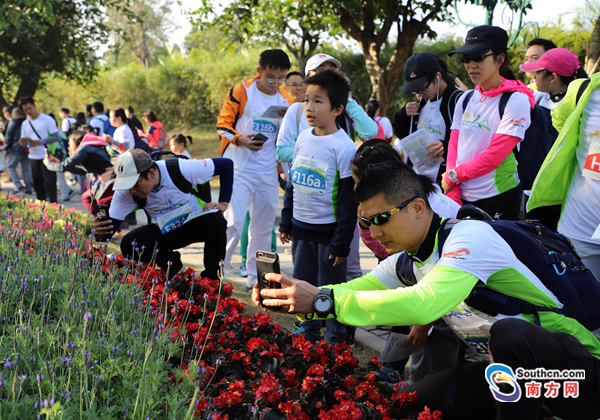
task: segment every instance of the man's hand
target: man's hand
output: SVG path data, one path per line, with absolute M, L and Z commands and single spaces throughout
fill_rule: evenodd
M 221 211 L 221 212 L 225 212 L 227 208 L 229 203 L 225 202 L 214 203 L 210 202 L 208 204 L 207 202 L 203 209 L 205 211 L 212 209 L 217 209 Z
M 452 190 L 452 187 L 446 182 L 445 177 L 446 173 L 443 173 L 441 179 L 442 177 L 441 181 L 442 187 L 444 194 L 448 194 L 448 192 Z
M 419 115 L 419 103 L 417 102 L 410 102 L 405 105 L 406 114 L 409 116 L 414 116 Z
M 279 236 L 280 240 L 284 245 L 292 241 L 291 233 L 287 233 L 279 232 Z
M 245 147 L 253 151 L 257 151 L 261 150 L 264 144 L 264 143 L 259 141 L 255 142 L 254 143 L 253 139 L 256 134 L 249 134 L 251 135 L 244 136 L 240 136 L 237 140 L 237 145 Z
M 287 275 L 283 274 L 268 273 L 265 277 L 267 281 L 272 281 L 282 284 L 282 289 L 263 289 L 261 293 L 263 300 L 262 305 L 267 309 L 275 311 L 283 309 L 287 309 L 287 313 L 308 314 L 314 312 L 314 301 L 319 291 L 318 288 L 305 281 L 295 279 Z M 258 287 L 258 282 L 254 288 L 252 294 L 252 301 L 256 306 L 260 306 L 260 301 Z
M 335 256 L 332 254 L 329 255 L 329 260 L 336 258 L 333 264 L 333 267 L 336 267 L 343 263 L 346 259 L 348 257 L 343 257 Z
M 20 139 L 19 140 L 19 144 L 22 146 L 27 146 L 27 144 L 32 140 L 28 138 L 22 138 Z
M 285 110 L 279 110 L 278 113 L 279 117 L 282 118 L 285 116 L 287 109 Z
M 441 141 L 437 141 L 430 144 L 426 147 L 426 149 L 430 149 L 427 154 L 428 155 L 434 155 L 431 157 L 436 158 L 442 156 L 443 156 L 444 151 L 444 147 L 442 142 Z
M 428 330 L 422 330 L 412 325 L 411 331 L 407 337 L 403 345 L 405 348 L 409 346 L 411 342 L 413 347 L 421 346 L 426 344 L 428 337 Z
M 93 220 L 94 237 L 100 238 L 105 235 L 113 233 L 113 229 L 112 220 L 110 219 L 102 221 L 97 217 Z
M 47 153 L 45 158 L 44 158 L 43 162 L 45 166 L 48 166 L 48 163 L 60 163 L 60 160 L 57 158 Z

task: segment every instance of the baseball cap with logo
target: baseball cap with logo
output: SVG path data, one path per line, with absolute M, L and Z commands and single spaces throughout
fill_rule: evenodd
M 427 52 L 420 52 L 411 56 L 406 62 L 404 67 L 405 83 L 402 90 L 402 93 L 413 92 L 418 92 L 422 90 L 429 77 L 436 74 L 440 69 L 439 62 L 434 54 Z
M 543 54 L 537 61 L 524 64 L 520 66 L 520 70 L 527 72 L 533 72 L 541 70 L 548 70 L 549 72 L 568 77 L 573 76 L 576 71 L 580 68 L 578 57 L 570 50 L 562 48 L 554 48 Z
M 114 164 L 114 168 L 116 179 L 113 185 L 113 189 L 116 190 L 130 189 L 135 185 L 139 178 L 140 173 L 144 172 L 152 167 L 154 163 L 149 154 L 140 149 L 131 149 L 118 156 Z
M 330 62 L 334 64 L 338 69 L 342 67 L 341 62 L 333 57 L 327 54 L 316 54 L 309 59 L 306 64 L 305 69 L 305 74 L 308 74 L 309 71 L 317 69 L 320 65 L 326 62 Z
M 475 56 L 479 56 L 484 54 L 492 48 L 494 47 L 502 51 L 507 51 L 508 35 L 505 30 L 499 27 L 488 25 L 482 25 L 469 30 L 465 39 L 465 45 L 455 50 L 448 54 L 450 57 L 456 54 L 461 54 Z

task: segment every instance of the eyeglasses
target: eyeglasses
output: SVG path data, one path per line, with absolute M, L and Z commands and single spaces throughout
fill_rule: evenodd
M 140 176 L 138 181 L 134 186 L 130 188 L 130 190 L 136 188 L 140 186 L 142 181 L 143 181 L 143 178 Z
M 413 94 L 424 95 L 428 94 L 428 89 L 432 82 L 430 82 L 421 90 L 416 92 L 412 92 Z
M 369 227 L 373 224 L 379 226 L 384 225 L 388 222 L 392 215 L 402 210 L 409 204 L 416 199 L 422 196 L 422 192 L 416 195 L 393 209 L 392 210 L 377 214 L 368 218 L 362 217 L 361 215 L 361 220 L 365 225 Z
M 485 59 L 486 58 L 493 55 L 493 53 L 477 56 L 469 56 L 465 55 L 461 57 L 460 58 L 461 62 L 465 64 L 469 64 L 472 61 L 476 63 L 480 63 L 484 61 Z
M 267 78 L 267 82 L 270 84 L 275 84 L 273 83 L 281 84 L 285 82 L 285 77 L 283 78 L 278 79 L 272 78 Z

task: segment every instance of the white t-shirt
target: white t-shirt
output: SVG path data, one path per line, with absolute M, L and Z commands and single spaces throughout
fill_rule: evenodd
M 28 119 L 23 122 L 21 128 L 21 138 L 29 138 L 33 140 L 41 140 L 51 136 L 53 134 L 58 132 L 58 128 L 54 119 L 45 114 L 41 113 L 35 120 Z M 29 159 L 34 160 L 43 160 L 46 155 L 46 149 L 44 145 L 37 146 L 29 146 Z M 37 131 L 39 135 L 35 135 Z
M 76 123 L 76 119 L 72 117 L 68 117 L 62 120 L 62 126 L 61 128 L 62 132 L 67 133 L 72 125 Z
M 288 109 L 281 123 L 280 129 L 278 133 L 277 142 L 277 147 L 287 146 L 288 147 L 295 147 L 296 140 L 301 132 L 307 129 L 311 128 L 303 111 L 300 114 L 300 120 L 299 124 L 297 119 L 298 115 L 298 107 L 304 108 L 304 103 L 293 103 Z
M 469 95 L 463 94 L 457 103 L 451 129 L 459 131 L 456 166 L 468 163 L 477 157 L 487 149 L 496 134 L 503 134 L 523 139 L 526 131 L 530 124 L 530 104 L 529 99 L 524 93 L 514 92 L 506 105 L 502 121 L 500 117 L 498 107 L 502 94 L 494 97 L 481 95 L 476 89 L 463 114 L 463 101 Z M 468 201 L 475 201 L 496 196 L 515 187 L 519 184 L 516 159 L 512 151 L 507 157 L 497 168 L 482 176 L 461 183 L 461 197 Z
M 444 142 L 446 130 L 446 124 L 440 110 L 442 98 L 440 98 L 434 101 L 432 100 L 427 101 L 420 111 L 417 128 L 425 128 L 430 136 L 431 140 L 435 142 L 440 141 Z M 413 166 L 416 172 L 427 176 L 435 182 L 436 182 L 439 171 L 440 165 L 437 165 L 421 173 Z
M 253 83 L 249 89 L 253 91 L 252 94 L 253 97 L 251 105 L 248 101 L 247 106 L 251 106 L 252 130 L 253 133 L 260 133 L 268 137 L 260 151 L 253 151 L 247 161 L 244 171 L 248 172 L 263 173 L 273 173 L 276 169 L 276 149 L 275 145 L 278 126 L 280 119 L 272 119 L 262 118 L 262 114 L 272 105 L 280 105 L 281 103 L 279 94 L 273 95 L 267 95 L 263 93 L 257 88 L 257 84 Z
M 96 114 L 98 115 L 92 117 L 90 124 L 92 127 L 100 129 L 99 130 L 99 134 L 97 135 L 101 137 L 104 133 L 104 127 L 105 121 L 109 121 L 109 118 L 104 114 Z
M 113 139 L 118 145 L 121 150 L 126 150 L 130 149 L 135 148 L 135 138 L 131 129 L 127 124 L 123 124 L 122 126 L 118 127 L 115 131 L 113 135 Z
M 389 118 L 385 117 L 377 116 L 372 119 L 377 123 L 383 128 L 385 139 L 389 139 L 393 137 L 393 128 Z
M 443 217 L 452 218 L 456 218 L 458 212 L 460 208 L 459 204 L 445 195 L 441 191 L 437 191 L 428 195 L 427 198 L 431 208 L 437 214 Z
M 189 159 L 193 159 L 192 158 L 188 150 L 186 149 L 185 149 L 179 154 L 185 156 Z
M 549 93 L 545 92 L 535 92 L 534 95 L 536 104 L 544 107 L 551 110 L 557 107 L 560 103 L 560 101 L 556 102 L 552 101 Z
M 576 151 L 577 164 L 563 209 L 558 230 L 567 237 L 584 242 L 600 245 L 600 241 L 591 239 L 593 233 L 600 224 L 600 181 L 591 179 L 582 175 L 583 169 L 591 149 L 592 143 L 598 141 L 600 134 L 600 89 L 594 89 L 591 94 L 589 101 L 584 109 L 580 120 L 579 141 Z
M 290 179 L 294 187 L 293 202 L 293 217 L 302 222 L 313 224 L 327 224 L 336 222 L 337 195 L 333 191 L 337 191 L 339 180 L 351 177 L 351 163 L 356 151 L 356 147 L 342 128 L 333 134 L 324 136 L 316 136 L 312 128 L 302 132 L 299 136 L 295 148 L 295 153 L 290 174 Z
M 156 218 L 178 210 L 188 204 L 192 212 L 201 211 L 200 207 L 195 196 L 191 194 L 186 194 L 176 187 L 170 177 L 164 161 L 156 161 L 161 177 L 159 189 L 153 190 L 147 198 L 145 209 L 153 219 L 153 223 L 156 223 Z M 185 160 L 181 159 L 179 162 L 181 172 L 184 178 L 194 185 L 201 184 L 211 179 L 214 173 L 214 164 L 211 159 L 195 160 Z M 137 206 L 129 190 L 116 190 L 113 197 L 109 210 L 110 217 L 119 220 L 123 220 Z

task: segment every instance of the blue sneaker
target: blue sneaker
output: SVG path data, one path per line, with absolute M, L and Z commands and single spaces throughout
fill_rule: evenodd
M 310 342 L 312 343 L 316 343 L 320 341 L 324 338 L 324 333 L 320 330 L 319 333 L 315 333 L 311 331 L 309 331 L 303 327 L 301 327 L 291 332 L 291 334 L 296 335 L 306 334 L 305 335 L 305 339 Z
M 240 264 L 239 274 L 240 276 L 245 278 L 248 277 L 248 273 L 246 265 L 246 263 L 241 263 L 243 264 Z

